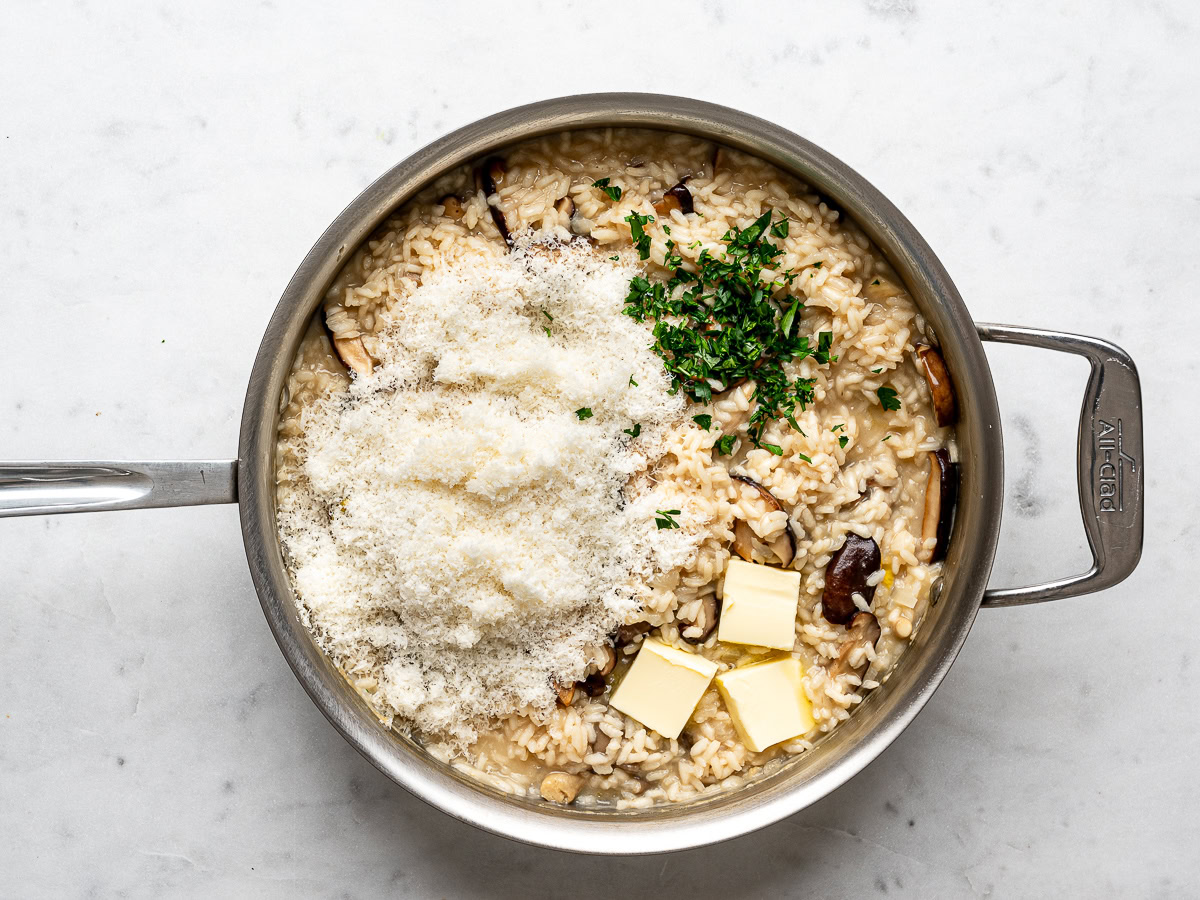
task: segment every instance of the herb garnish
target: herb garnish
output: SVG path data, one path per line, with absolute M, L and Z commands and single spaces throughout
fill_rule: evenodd
M 830 430 L 834 433 L 838 432 L 840 430 L 844 429 L 846 423 L 839 423 L 839 424 L 832 426 Z
M 882 407 L 885 410 L 899 410 L 901 406 L 896 390 L 887 386 L 879 388 L 876 392 Z
M 553 316 L 545 310 L 541 310 L 542 314 L 550 321 L 553 322 L 554 320 Z
M 551 337 L 552 333 L 549 326 L 543 326 L 543 330 L 547 337 Z
M 624 219 L 631 226 L 631 235 L 635 246 L 638 251 L 640 259 L 645 260 L 649 258 L 650 245 L 651 241 L 649 235 L 645 233 L 644 226 L 655 221 L 653 216 L 646 216 L 633 212 Z
M 638 382 L 634 380 L 633 376 L 631 375 L 628 382 L 629 386 L 638 387 Z
M 693 421 L 697 423 L 702 429 L 706 431 L 710 430 L 712 422 L 712 416 L 708 414 L 700 414 L 692 417 Z
M 585 407 L 576 410 L 575 414 L 580 421 L 593 417 L 593 411 L 589 408 Z
M 788 237 L 790 225 L 789 220 L 785 218 L 771 227 L 771 234 L 782 239 Z
M 843 435 L 838 438 L 839 447 L 843 449 L 845 448 L 847 444 L 849 439 L 847 435 Z
M 807 463 L 812 464 L 812 459 L 805 454 L 797 452 L 795 455 Z
M 676 509 L 670 510 L 656 510 L 656 515 L 655 522 L 659 530 L 680 528 L 679 523 L 672 517 L 681 514 L 681 510 Z
M 736 439 L 736 435 L 724 434 L 716 441 L 714 447 L 719 455 L 728 455 L 732 452 Z
M 745 229 L 733 227 L 721 238 L 726 245 L 722 259 L 701 248 L 692 272 L 682 267 L 682 260 L 673 255 L 674 243 L 668 243 L 668 260 L 675 272 L 667 282 L 652 282 L 642 275 L 632 279 L 624 313 L 639 321 L 654 319 L 653 347 L 672 377 L 672 391 L 682 389 L 692 401 L 709 403 L 714 390 L 721 391 L 737 383 L 753 379 L 755 407 L 747 424 L 751 444 L 782 456 L 779 446 L 762 444 L 764 429 L 773 419 L 787 419 L 799 430 L 793 418 L 797 408 L 804 409 L 813 397 L 813 379 L 789 378 L 783 364 L 812 356 L 821 364 L 831 363 L 832 332 L 821 332 L 814 348 L 808 336 L 792 333 L 804 305 L 803 298 L 772 298 L 772 293 L 791 284 L 797 276 L 790 269 L 776 275 L 774 281 L 765 281 L 761 274 L 783 254 L 780 248 L 764 239 L 770 229 L 779 229 L 786 220 L 773 224 L 770 210 Z M 654 219 L 634 213 L 626 218 L 642 259 L 648 258 L 650 239 L 643 227 Z
M 621 187 L 617 186 L 609 186 L 611 180 L 608 176 L 593 182 L 592 186 L 599 189 L 615 202 L 620 200 L 623 192 Z
M 641 431 L 641 427 L 640 423 L 635 423 L 631 429 L 623 429 L 623 433 L 628 434 L 632 438 L 638 437 Z

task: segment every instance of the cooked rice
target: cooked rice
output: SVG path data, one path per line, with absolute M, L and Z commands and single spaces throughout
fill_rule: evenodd
M 586 776 L 578 805 L 648 806 L 739 786 L 804 750 L 851 715 L 866 691 L 885 678 L 918 627 L 940 565 L 925 564 L 920 534 L 926 476 L 925 451 L 953 445 L 953 432 L 935 425 L 928 390 L 913 361 L 915 343 L 929 339 L 922 317 L 879 252 L 858 229 L 808 188 L 760 160 L 681 135 L 619 129 L 563 133 L 524 144 L 505 153 L 506 170 L 494 199 L 513 233 L 565 239 L 584 231 L 600 255 L 630 252 L 629 212 L 655 215 L 652 204 L 685 175 L 697 214 L 669 213 L 672 236 L 685 259 L 695 260 L 694 241 L 720 256 L 723 235 L 773 208 L 793 223 L 776 268 L 802 272 L 793 289 L 804 294 L 801 333 L 832 332 L 836 364 L 821 367 L 811 358 L 787 366 L 789 375 L 815 379 L 815 401 L 797 417 L 800 433 L 779 421 L 768 426 L 762 440 L 783 447 L 782 457 L 743 445 L 735 457 L 714 458 L 713 443 L 722 433 L 745 432 L 754 387 L 746 383 L 688 411 L 713 415 L 711 432 L 687 423 L 670 433 L 668 450 L 647 475 L 703 535 L 692 558 L 645 599 L 642 617 L 665 642 L 697 650 L 726 669 L 761 657 L 748 648 L 717 643 L 715 634 L 699 648 L 684 643 L 680 628 L 699 616 L 705 596 L 720 591 L 736 520 L 745 519 L 764 546 L 783 534 L 790 515 L 769 510 L 760 495 L 730 479 L 730 469 L 762 483 L 789 511 L 797 542 L 793 566 L 802 576 L 794 653 L 802 661 L 816 725 L 811 733 L 757 754 L 745 749 L 714 686 L 709 688 L 679 740 L 668 740 L 608 706 L 607 695 L 590 700 L 579 692 L 571 706 L 505 715 L 467 749 L 438 735 L 418 735 L 433 755 L 499 789 L 536 799 L 542 776 L 553 768 Z M 384 355 L 378 336 L 390 314 L 432 274 L 506 249 L 468 167 L 446 175 L 397 213 L 350 259 L 324 302 L 328 330 L 338 338 L 359 338 L 377 360 Z M 820 606 L 826 565 L 849 531 L 877 541 L 884 559 L 871 606 L 883 630 L 877 645 L 862 652 L 871 665 L 866 675 L 829 678 L 828 667 L 846 639 L 846 628 L 825 621 Z M 278 502 L 282 517 L 297 508 L 296 498 L 308 489 L 302 436 L 304 414 L 317 398 L 347 391 L 349 380 L 319 325 L 313 325 L 289 378 L 277 458 Z M 324 646 L 384 722 L 406 727 L 379 687 L 383 661 Z M 667 251 L 659 229 L 652 229 L 650 265 L 660 272 Z M 900 410 L 883 411 L 874 392 L 886 384 L 898 391 Z M 615 203 L 591 184 L 608 176 L 625 191 Z M 575 222 L 554 207 L 563 196 L 574 200 Z M 637 651 L 637 641 L 618 650 L 628 662 Z M 302 593 L 296 599 L 307 621 L 310 611 Z

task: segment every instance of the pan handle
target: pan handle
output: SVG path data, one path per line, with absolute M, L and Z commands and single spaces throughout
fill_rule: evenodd
M 237 460 L 213 461 L 164 461 L 142 462 L 113 461 L 0 463 L 0 518 L 17 516 L 230 503 L 237 502 Z
M 1033 586 L 986 590 L 983 607 L 1006 607 L 1077 596 L 1113 587 L 1132 573 L 1140 558 L 1143 542 L 1143 438 L 1140 382 L 1134 362 L 1124 350 L 1098 338 L 1036 329 L 990 324 L 977 324 L 980 339 L 1079 354 L 1087 359 L 1091 366 L 1078 430 L 1077 471 L 1080 505 L 1093 563 L 1088 572 Z

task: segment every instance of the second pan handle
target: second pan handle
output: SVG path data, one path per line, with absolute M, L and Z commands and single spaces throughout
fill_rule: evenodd
M 1127 353 L 1111 343 L 1093 337 L 1014 326 L 978 324 L 980 339 L 1072 353 L 1087 358 L 1091 367 L 1079 423 L 1077 451 L 1077 471 L 1080 508 L 1094 563 L 1087 572 L 1034 586 L 986 590 L 983 607 L 1012 606 L 1082 595 L 1112 587 L 1132 573 L 1140 558 L 1143 541 L 1143 438 L 1140 383 L 1135 365 Z

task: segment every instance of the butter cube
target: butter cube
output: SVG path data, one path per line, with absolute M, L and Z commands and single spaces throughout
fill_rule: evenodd
M 803 670 L 800 661 L 791 657 L 757 663 L 723 672 L 715 681 L 737 730 L 747 747 L 754 752 L 760 752 L 780 742 L 804 735 L 815 726 L 811 705 L 802 683 Z
M 716 663 L 696 654 L 677 649 L 655 639 L 646 639 L 625 676 L 612 696 L 610 705 L 665 737 L 673 739 L 678 737 L 719 667 Z
M 796 616 L 802 575 L 797 571 L 779 569 L 735 559 L 729 561 L 724 583 L 723 605 L 717 637 L 722 642 L 752 645 L 791 651 L 794 645 Z

